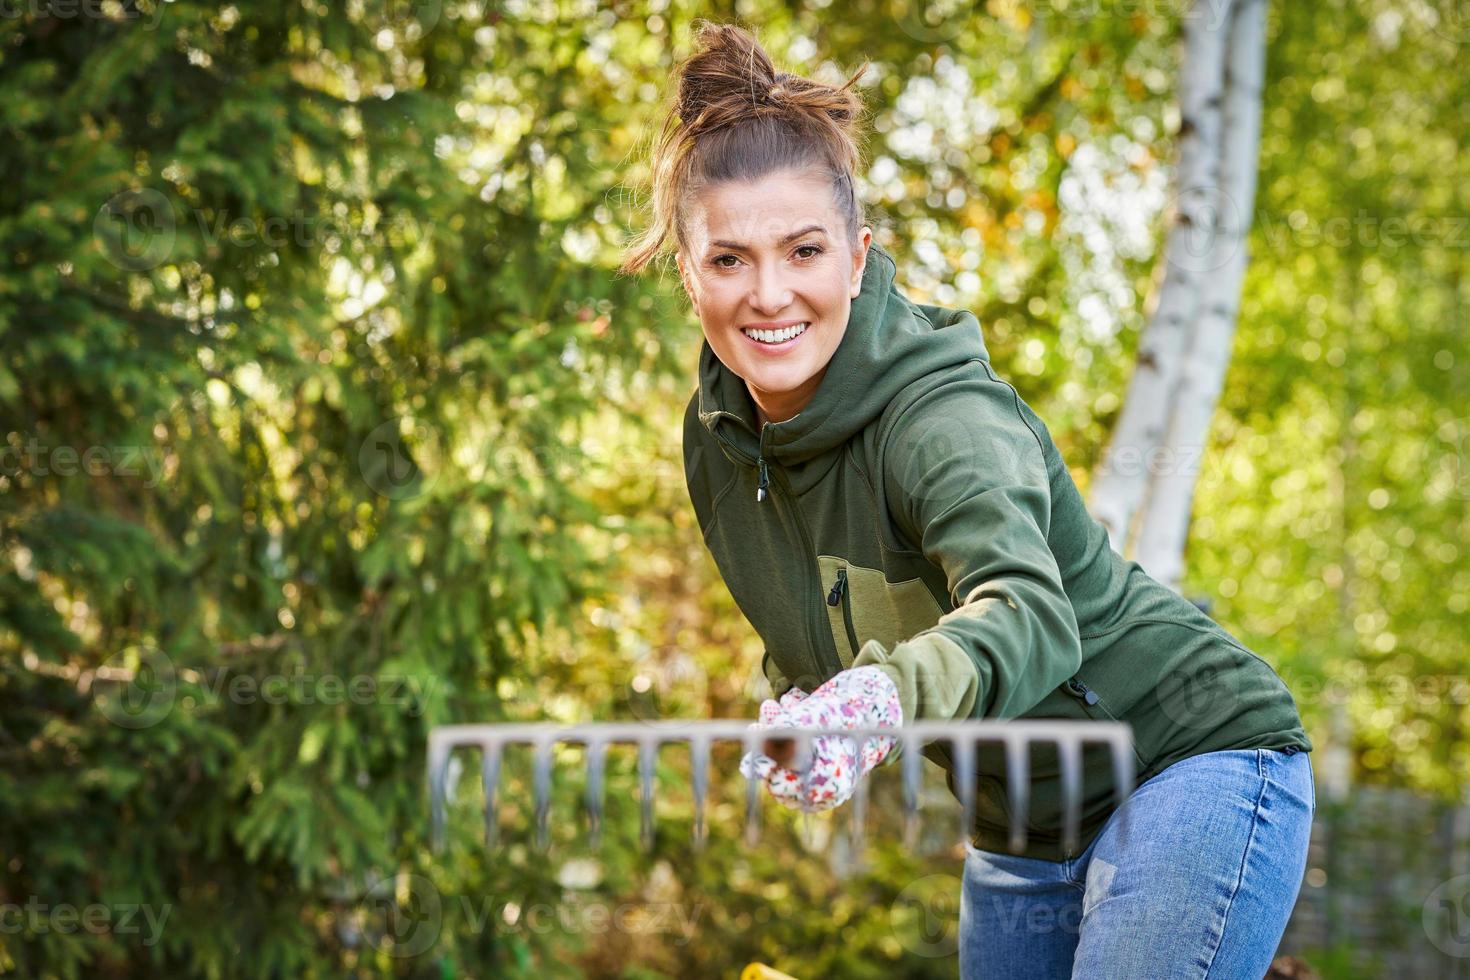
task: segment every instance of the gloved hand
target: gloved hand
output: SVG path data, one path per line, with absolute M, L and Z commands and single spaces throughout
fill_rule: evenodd
M 897 742 L 888 736 L 870 736 L 860 749 L 855 739 L 838 735 L 820 735 L 812 737 L 810 765 L 805 775 L 786 768 L 764 753 L 746 753 L 741 762 L 741 772 L 748 778 L 763 778 L 773 796 L 787 808 L 811 811 L 835 808 L 850 798 L 858 780 L 887 757 Z M 897 687 L 887 673 L 874 665 L 841 671 L 809 695 L 793 687 L 779 702 L 768 699 L 761 704 L 760 719 L 751 728 L 818 727 L 849 730 L 864 726 L 898 727 L 903 722 Z

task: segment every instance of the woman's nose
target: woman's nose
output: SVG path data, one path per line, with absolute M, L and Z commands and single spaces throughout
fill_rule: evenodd
M 757 269 L 755 283 L 750 300 L 751 305 L 764 315 L 775 315 L 792 303 L 792 291 L 785 282 L 783 274 L 777 269 Z

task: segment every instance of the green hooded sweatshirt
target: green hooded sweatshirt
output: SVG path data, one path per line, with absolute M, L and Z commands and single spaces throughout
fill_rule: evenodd
M 900 692 L 904 721 L 954 718 L 1120 720 L 1131 725 L 1139 784 L 1181 759 L 1216 750 L 1257 748 L 1312 751 L 1291 694 L 1271 666 L 1193 605 L 1111 549 L 1105 528 L 1090 515 L 1046 427 L 992 366 L 973 313 L 914 303 L 896 288 L 894 258 L 872 243 L 846 331 L 811 402 L 794 419 L 757 428 L 755 406 L 744 383 L 703 344 L 697 389 L 686 411 L 683 434 L 685 477 L 703 537 L 732 596 L 764 642 L 763 670 L 777 697 L 793 685 L 809 692 L 843 669 L 874 664 L 889 674 Z M 1056 746 L 1045 742 L 1032 745 L 1026 856 L 1056 861 L 1075 856 L 1063 847 L 1060 777 Z M 1008 851 L 1009 805 L 1003 746 L 983 743 L 976 750 L 977 788 L 971 843 L 985 850 Z M 1105 744 L 1084 745 L 1080 854 L 1116 807 L 1110 751 Z M 956 786 L 947 742 L 937 741 L 923 750 Z

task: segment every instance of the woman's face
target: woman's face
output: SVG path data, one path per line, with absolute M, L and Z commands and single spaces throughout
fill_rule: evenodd
M 706 188 L 690 209 L 685 229 L 687 249 L 676 256 L 681 279 L 712 350 L 727 369 L 745 381 L 764 421 L 783 422 L 796 415 L 810 402 L 846 330 L 852 298 L 858 297 L 872 231 L 865 226 L 857 244 L 846 241 L 845 221 L 832 200 L 832 187 L 825 176 L 785 169 L 754 182 L 729 182 Z

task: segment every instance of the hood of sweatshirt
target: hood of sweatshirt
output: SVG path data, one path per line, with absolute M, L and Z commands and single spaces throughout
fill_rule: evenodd
M 821 476 L 847 441 L 880 416 L 893 398 L 909 384 L 950 366 L 974 359 L 989 360 L 976 317 L 969 311 L 915 303 L 897 289 L 895 260 L 874 241 L 869 247 L 859 294 L 852 302 L 846 331 L 811 402 L 792 419 L 758 428 L 754 404 L 746 384 L 718 359 L 706 338 L 702 346 L 699 363 L 698 416 L 730 460 L 752 466 L 762 457 L 788 468 L 796 489 Z

